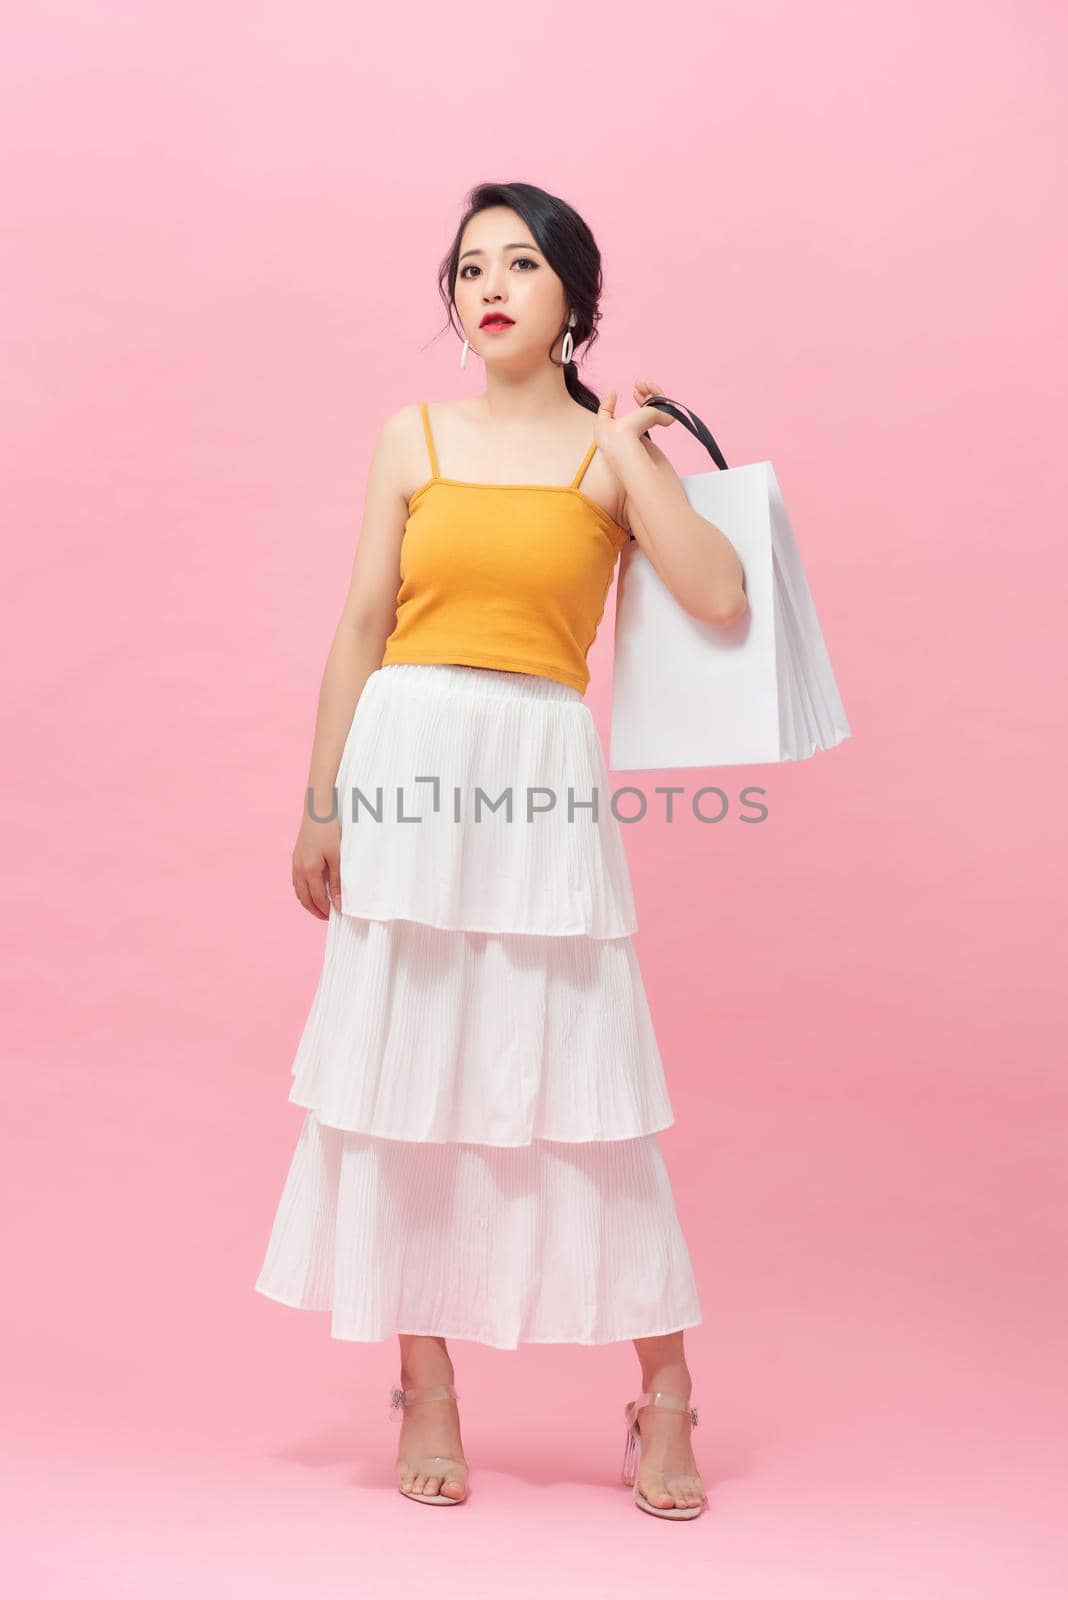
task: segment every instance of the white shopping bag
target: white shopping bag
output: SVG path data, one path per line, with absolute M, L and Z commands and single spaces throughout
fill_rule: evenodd
M 635 539 L 623 546 L 616 607 L 610 767 L 619 770 L 771 763 L 807 758 L 848 738 L 851 734 L 773 466 L 769 460 L 730 469 L 704 423 L 679 403 L 656 395 L 649 402 L 680 420 L 708 449 L 720 470 L 681 478 L 688 503 L 729 538 L 743 565 L 749 610 L 738 622 L 720 629 L 694 619 L 679 605 Z

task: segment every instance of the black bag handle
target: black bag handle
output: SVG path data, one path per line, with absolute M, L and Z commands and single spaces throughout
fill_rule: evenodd
M 720 470 L 728 470 L 727 462 L 711 432 L 700 418 L 680 402 L 668 399 L 661 395 L 655 395 L 645 401 L 645 405 L 654 406 L 679 420 L 699 441 L 706 448 Z M 643 437 L 650 437 L 648 430 Z

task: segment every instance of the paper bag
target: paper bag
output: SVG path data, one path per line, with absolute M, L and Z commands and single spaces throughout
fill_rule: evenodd
M 729 469 L 716 442 L 700 419 L 676 402 L 657 395 L 649 402 L 674 415 L 705 444 L 720 470 L 685 476 L 681 481 L 689 504 L 729 538 L 743 565 L 749 611 L 738 621 L 722 629 L 692 618 L 675 599 L 635 539 L 623 546 L 617 593 L 609 766 L 616 770 L 756 764 L 805 759 L 850 737 L 850 730 L 776 475 L 769 460 Z

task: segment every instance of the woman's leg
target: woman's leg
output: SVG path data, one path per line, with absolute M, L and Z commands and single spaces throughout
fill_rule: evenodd
M 460 1434 L 458 1405 L 454 1399 L 438 1399 L 403 1407 L 397 1460 L 398 1480 L 403 1488 L 418 1493 L 440 1493 L 462 1500 L 466 1491 L 466 1476 L 445 1480 L 427 1473 L 414 1473 L 404 1464 L 425 1457 L 446 1456 L 465 1461 Z M 400 1386 L 405 1389 L 455 1383 L 453 1364 L 443 1337 L 399 1334 Z
M 637 1422 L 642 1442 L 637 1486 L 652 1505 L 661 1507 L 697 1505 L 704 1498 L 704 1488 L 691 1447 L 692 1424 L 687 1412 L 646 1405 L 638 1411 Z M 641 1368 L 641 1389 L 648 1392 L 663 1391 L 690 1400 L 692 1383 L 685 1355 L 683 1330 L 664 1335 L 633 1340 Z M 665 1488 L 664 1475 L 672 1475 L 673 1493 Z

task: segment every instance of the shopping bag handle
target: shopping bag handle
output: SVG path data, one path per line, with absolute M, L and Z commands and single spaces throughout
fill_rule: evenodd
M 720 470 L 728 470 L 727 462 L 719 446 L 704 422 L 680 402 L 670 400 L 660 394 L 645 400 L 644 405 L 654 406 L 677 419 L 704 445 Z

